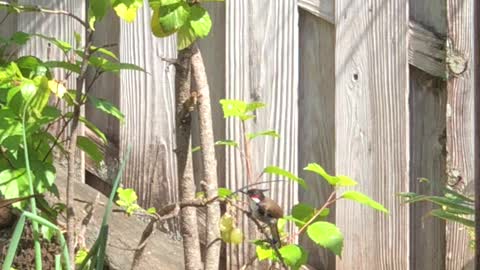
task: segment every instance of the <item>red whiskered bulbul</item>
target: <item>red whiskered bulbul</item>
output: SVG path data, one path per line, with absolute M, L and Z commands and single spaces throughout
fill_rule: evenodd
M 269 198 L 265 196 L 263 192 L 268 191 L 261 189 L 250 189 L 246 192 L 241 192 L 248 196 L 250 201 L 249 206 L 251 212 L 253 217 L 264 223 L 268 225 L 272 234 L 273 244 L 277 245 L 281 245 L 277 224 L 278 219 L 283 217 L 283 210 L 276 202 Z

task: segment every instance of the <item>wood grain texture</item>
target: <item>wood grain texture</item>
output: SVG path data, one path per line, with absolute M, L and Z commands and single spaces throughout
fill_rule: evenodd
M 430 51 L 433 57 L 424 58 L 427 54 L 421 53 L 414 56 L 415 63 L 430 63 L 434 65 L 414 65 L 426 72 L 410 66 L 410 116 L 411 136 L 410 187 L 412 192 L 428 195 L 439 195 L 446 181 L 446 84 L 444 79 L 447 75 L 446 62 L 445 40 L 435 41 L 438 36 L 445 36 L 446 32 L 445 6 L 439 5 L 437 1 L 422 0 L 418 1 L 410 0 L 410 39 L 409 48 L 416 46 L 418 49 L 425 47 L 425 51 Z M 428 216 L 428 212 L 435 208 L 430 202 L 410 205 L 410 214 L 411 230 L 410 235 L 411 247 L 410 251 L 411 261 L 410 269 L 445 269 L 446 241 L 444 221 Z M 423 177 L 429 179 L 430 184 L 420 183 L 418 178 Z M 429 29 L 435 29 L 438 34 L 434 35 L 428 33 Z M 430 48 L 420 45 L 419 41 L 425 42 Z M 439 78 L 431 77 L 438 72 Z M 423 22 L 422 26 L 415 22 Z M 409 51 L 409 57 L 413 54 Z
M 451 44 L 451 49 L 447 53 L 447 62 L 451 76 L 447 82 L 447 165 L 448 183 L 467 194 L 473 194 L 474 154 L 473 150 L 474 140 L 474 109 L 473 105 L 474 95 L 472 65 L 468 64 L 463 72 L 459 74 L 456 65 L 464 61 L 472 64 L 473 24 L 473 19 L 472 15 L 473 1 L 453 0 L 447 0 L 447 35 Z M 446 269 L 462 269 L 473 257 L 473 252 L 468 246 L 468 237 L 465 229 L 457 224 L 447 223 L 447 254 Z M 452 55 L 457 57 L 456 62 L 451 62 Z
M 428 30 L 423 26 L 412 20 L 409 21 L 409 42 L 408 46 L 409 58 L 409 63 L 414 66 L 436 77 L 445 78 L 447 77 L 446 54 L 445 43 L 446 39 L 438 36 L 438 35 Z
M 335 20 L 334 15 L 335 4 L 335 0 L 298 0 L 298 5 L 303 9 L 327 21 L 328 22 L 333 24 Z
M 262 0 L 235 0 L 226 2 L 226 24 L 227 28 L 226 39 L 226 97 L 232 99 L 239 99 L 247 101 L 261 101 L 267 104 L 266 108 L 256 112 L 258 119 L 250 121 L 248 128 L 250 132 L 274 129 L 280 134 L 281 139 L 267 138 L 258 138 L 252 144 L 253 167 L 256 175 L 266 166 L 271 165 L 279 166 L 296 174 L 298 158 L 297 139 L 297 125 L 298 110 L 297 106 L 298 40 L 298 24 L 297 3 L 293 0 L 276 1 Z M 244 186 L 246 181 L 243 162 L 240 155 L 236 150 L 228 148 L 226 158 L 227 186 L 234 189 Z M 297 201 L 297 186 L 289 182 L 279 182 L 267 186 L 270 190 L 267 195 L 273 198 L 285 209 L 290 209 Z M 226 126 L 226 137 L 240 142 L 240 125 L 238 121 L 233 119 L 228 119 Z M 240 250 L 240 267 L 247 252 L 247 245 L 241 245 Z M 236 268 L 238 264 L 232 259 L 229 266 Z M 246 223 L 244 219 L 242 227 L 246 231 Z M 236 258 L 236 254 L 229 254 L 232 258 Z M 265 180 L 270 178 L 265 176 Z
M 335 20 L 336 24 L 336 55 L 335 59 L 336 91 L 335 117 L 336 121 L 336 173 L 350 176 L 359 182 L 357 189 L 377 200 L 390 210 L 390 215 L 384 215 L 352 202 L 342 201 L 338 202 L 336 210 L 336 218 L 339 228 L 344 232 L 345 242 L 342 259 L 337 259 L 337 269 L 355 270 L 370 269 L 409 269 L 409 242 L 406 236 L 409 232 L 409 208 L 400 204 L 394 193 L 409 190 L 408 171 L 409 134 L 408 123 L 408 67 L 407 44 L 408 19 L 407 4 L 405 0 L 375 0 L 367 2 L 359 0 L 338 0 L 336 4 Z
M 110 147 L 104 148 L 109 152 L 101 166 L 97 167 L 89 166 L 89 159 L 86 160 L 86 168 L 89 173 L 86 174 L 86 183 L 99 190 L 107 191 L 108 187 L 112 184 L 117 172 L 119 161 L 119 154 L 118 147 L 119 147 L 120 127 L 119 120 L 97 109 L 89 103 L 87 103 L 85 109 L 86 118 L 100 129 L 106 136 L 109 143 Z M 116 106 L 119 106 L 120 100 L 120 78 L 118 74 L 111 74 L 107 73 L 103 74 L 93 82 L 95 75 L 94 70 L 89 70 L 86 81 L 86 85 L 92 85 L 89 94 L 98 98 L 102 98 L 107 100 Z M 114 11 L 109 11 L 104 19 L 96 24 L 96 30 L 94 34 L 94 45 L 100 47 L 108 44 L 112 45 L 107 49 L 118 55 L 119 51 L 120 27 L 120 22 Z M 115 149 L 117 151 L 109 151 Z
M 22 31 L 28 33 L 42 34 L 49 37 L 53 37 L 67 42 L 73 45 L 75 42 L 74 32 L 79 33 L 83 41 L 85 37 L 84 33 L 84 29 L 81 24 L 69 17 L 50 14 L 30 13 L 22 13 L 16 16 L 17 20 L 17 31 Z M 63 61 L 67 58 L 61 50 L 52 45 L 50 50 L 47 42 L 49 41 L 36 37 L 30 40 L 26 45 L 22 46 L 18 52 L 18 56 L 29 55 L 34 55 L 44 61 L 51 60 L 58 60 Z M 57 9 L 69 11 L 80 17 L 85 17 L 85 3 L 80 1 L 70 0 L 53 2 L 49 0 L 26 0 L 17 2 L 20 4 L 27 4 L 36 5 L 52 9 Z M 76 155 L 77 168 L 79 178 L 78 180 L 84 182 L 85 176 L 85 168 L 84 153 L 78 149 Z M 67 83 L 67 89 L 75 89 L 76 85 L 76 76 L 70 76 Z M 58 69 L 53 72 L 56 79 L 63 80 L 66 73 Z M 52 132 L 56 134 L 60 131 L 62 125 L 56 125 L 52 128 Z M 82 135 L 84 131 L 83 123 L 78 126 L 78 134 Z M 62 101 L 59 106 L 62 111 L 66 111 L 66 106 Z M 66 139 L 70 129 L 68 129 L 60 139 Z M 81 107 L 81 115 L 84 115 L 84 109 Z
M 433 77 L 411 66 L 410 71 L 410 121 L 411 133 L 410 182 L 410 191 L 425 195 L 440 195 L 444 186 L 446 177 L 445 168 L 445 144 L 446 140 L 445 133 L 446 94 L 444 81 Z M 437 208 L 430 203 L 418 203 L 410 205 L 410 241 L 411 245 L 410 254 L 410 269 L 445 269 L 445 221 L 427 215 L 431 210 Z M 420 182 L 420 177 L 429 179 L 429 184 Z
M 120 22 L 119 54 L 121 62 L 134 63 L 147 70 L 148 74 L 134 71 L 121 71 L 120 76 L 120 109 L 125 115 L 126 123 L 120 127 L 120 153 L 124 153 L 127 146 L 132 145 L 132 152 L 124 174 L 126 186 L 134 188 L 139 196 L 139 201 L 142 206 L 148 207 L 152 206 L 157 207 L 178 200 L 178 188 L 175 157 L 174 151 L 175 147 L 174 120 L 175 107 L 173 69 L 167 70 L 167 65 L 160 57 L 171 58 L 176 58 L 176 42 L 175 37 L 160 39 L 154 37 L 149 29 L 151 12 L 147 4 L 138 11 L 135 23 Z M 178 233 L 178 222 L 171 220 L 164 229 Z
M 330 173 L 335 173 L 335 71 L 334 67 L 335 55 L 335 29 L 333 25 L 301 9 L 299 19 L 299 116 L 298 140 L 299 162 L 299 176 L 303 178 L 309 186 L 308 190 L 299 189 L 299 202 L 311 204 L 316 207 L 321 207 L 326 201 L 332 190 L 328 184 L 317 176 L 302 170 L 309 162 L 316 162 L 320 164 Z M 335 256 L 331 252 L 320 248 L 305 235 L 301 240 L 301 244 L 309 251 L 309 265 L 322 270 L 335 269 Z M 330 221 L 334 222 L 335 212 L 331 210 Z

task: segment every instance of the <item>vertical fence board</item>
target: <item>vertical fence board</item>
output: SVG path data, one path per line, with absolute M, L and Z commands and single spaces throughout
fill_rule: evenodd
M 446 122 L 445 118 L 446 108 L 446 85 L 444 80 L 429 75 L 411 66 L 410 71 L 410 120 L 411 134 L 410 187 L 412 192 L 428 195 L 440 195 L 446 179 L 445 166 L 445 145 L 446 141 L 445 134 Z M 445 237 L 445 222 L 439 219 L 428 216 L 428 212 L 435 208 L 431 203 L 418 203 L 410 206 L 410 243 L 411 269 L 445 269 L 446 242 Z M 425 27 L 443 35 L 446 33 L 446 6 L 435 1 L 424 0 L 420 1 L 410 0 L 409 4 L 410 18 Z M 423 177 L 430 181 L 429 185 L 418 180 Z
M 455 0 L 447 0 L 447 32 L 448 38 L 451 43 L 451 50 L 447 52 L 447 62 L 451 77 L 447 83 L 447 164 L 448 182 L 456 188 L 473 196 L 474 188 L 474 181 L 473 177 L 474 167 L 473 163 L 474 159 L 473 147 L 474 143 L 474 129 L 473 104 L 474 96 L 472 67 L 473 19 L 472 15 L 473 1 Z M 446 269 L 460 269 L 473 259 L 473 252 L 468 246 L 468 235 L 464 227 L 454 223 L 447 223 L 447 256 Z
M 446 96 L 445 85 L 439 78 L 434 78 L 420 70 L 410 66 L 410 89 L 411 93 L 410 102 L 411 135 L 410 186 L 412 192 L 428 195 L 440 195 L 445 183 L 445 124 Z M 428 215 L 428 212 L 437 207 L 424 202 L 410 205 L 410 215 L 411 227 L 410 238 L 411 248 L 410 252 L 411 264 L 411 269 L 445 269 L 445 221 Z M 419 182 L 421 177 L 429 179 L 429 184 Z
M 175 140 L 174 129 L 174 87 L 173 68 L 167 73 L 167 65 L 160 57 L 175 58 L 176 54 L 176 42 L 174 37 L 158 39 L 153 36 L 149 27 L 151 14 L 149 6 L 146 5 L 138 11 L 136 22 L 131 24 L 121 21 L 120 26 L 119 50 L 121 61 L 136 64 L 145 69 L 149 74 L 135 71 L 121 71 L 120 76 L 120 108 L 126 118 L 126 123 L 120 127 L 120 154 L 124 153 L 128 145 L 132 145 L 132 152 L 124 174 L 125 184 L 135 189 L 139 195 L 139 201 L 143 207 L 152 206 L 158 207 L 177 200 L 177 182 L 175 164 L 174 144 Z M 168 229 L 176 229 L 177 225 L 172 220 Z
M 326 182 L 311 173 L 307 173 L 302 170 L 309 162 L 316 162 L 320 164 L 330 173 L 334 173 L 335 169 L 335 73 L 334 65 L 335 57 L 335 29 L 333 25 L 305 11 L 300 11 L 299 18 L 299 113 L 298 133 L 299 143 L 299 174 L 308 184 L 309 190 L 299 189 L 299 201 L 319 207 L 326 201 L 332 190 Z M 301 243 L 309 252 L 309 265 L 319 269 L 326 270 L 335 269 L 335 256 L 329 251 L 321 249 L 305 235 L 301 238 Z M 334 222 L 335 214 L 332 210 L 330 216 L 330 221 Z
M 251 121 L 248 126 L 251 132 L 271 129 L 275 129 L 280 135 L 281 139 L 265 138 L 258 138 L 252 144 L 253 167 L 256 175 L 267 165 L 277 165 L 296 174 L 297 170 L 297 78 L 298 66 L 296 61 L 298 56 L 297 38 L 297 10 L 296 1 L 237 0 L 226 2 L 227 14 L 226 55 L 227 61 L 226 98 L 242 99 L 249 102 L 257 100 L 267 103 L 267 108 L 257 111 L 257 119 Z M 243 162 L 238 152 L 229 148 L 227 152 L 227 186 L 234 189 L 246 185 Z M 276 200 L 287 210 L 297 201 L 297 186 L 289 182 L 281 182 L 268 185 L 271 191 L 266 194 Z M 239 141 L 240 127 L 238 122 L 234 120 L 227 120 L 227 138 Z M 247 254 L 246 245 L 241 246 L 240 262 Z M 236 263 L 232 261 L 229 267 L 235 267 Z M 232 258 L 236 258 L 236 254 L 231 253 Z
M 367 2 L 359 0 L 337 0 L 335 13 L 336 31 L 336 155 L 336 173 L 350 176 L 359 181 L 358 189 L 384 204 L 390 211 L 390 215 L 384 215 L 352 202 L 340 201 L 337 205 L 336 217 L 338 225 L 345 235 L 345 243 L 342 259 L 337 260 L 337 269 L 403 269 L 409 269 L 409 240 L 405 236 L 409 234 L 408 208 L 399 204 L 395 193 L 408 190 L 408 112 L 407 108 L 408 87 L 407 32 L 408 28 L 407 3 L 403 0 L 375 0 Z
M 49 14 L 33 13 L 22 13 L 17 16 L 17 29 L 24 32 L 42 34 L 49 37 L 53 37 L 67 42 L 73 46 L 75 45 L 74 31 L 80 34 L 83 41 L 85 37 L 83 26 L 73 19 L 69 17 Z M 35 37 L 18 51 L 18 56 L 29 55 L 33 55 L 45 61 L 50 60 L 59 60 L 63 61 L 68 60 L 61 50 L 52 45 L 49 54 L 48 45 L 48 41 Z M 65 10 L 73 13 L 81 18 L 85 18 L 85 3 L 81 1 L 70 0 L 53 2 L 49 0 L 30 0 L 28 1 L 19 1 L 20 4 L 25 4 L 36 5 L 51 9 Z M 76 178 L 83 182 L 85 178 L 85 166 L 84 153 L 77 149 L 78 165 Z M 67 86 L 68 89 L 75 89 L 75 76 L 73 75 L 68 79 Z M 63 80 L 66 73 L 57 70 L 54 73 L 56 79 Z M 60 131 L 60 127 L 64 123 L 60 123 L 51 130 L 55 135 Z M 83 126 L 80 122 L 78 129 L 79 135 L 83 135 Z M 60 139 L 67 138 L 68 129 Z M 60 108 L 64 110 L 67 107 L 60 103 Z M 82 109 L 81 114 L 85 114 Z

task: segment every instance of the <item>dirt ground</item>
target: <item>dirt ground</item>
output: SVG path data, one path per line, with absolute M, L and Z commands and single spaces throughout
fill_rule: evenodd
M 24 230 L 13 266 L 16 270 L 24 270 L 35 269 L 35 265 L 34 244 L 31 224 L 27 223 Z M 51 242 L 43 239 L 41 244 L 42 246 L 42 255 L 43 261 L 42 265 L 44 270 L 54 269 L 55 259 L 55 254 L 61 254 L 59 246 L 53 238 Z M 7 252 L 11 237 L 15 227 L 0 229 L 0 265 L 2 265 Z

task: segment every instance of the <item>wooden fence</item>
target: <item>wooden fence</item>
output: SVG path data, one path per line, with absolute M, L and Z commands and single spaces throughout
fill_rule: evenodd
M 409 191 L 436 194 L 439 190 L 427 190 L 418 184 L 418 178 L 425 177 L 437 183 L 455 183 L 456 187 L 469 193 L 473 184 L 473 95 L 471 66 L 473 37 L 472 0 L 281 0 L 226 0 L 226 3 L 208 4 L 214 24 L 211 35 L 200 43 L 211 85 L 216 139 L 239 139 L 239 125 L 234 121 L 224 120 L 217 102 L 221 98 L 260 100 L 269 105 L 248 128 L 255 130 L 276 129 L 281 139 L 262 139 L 253 146 L 254 168 L 258 171 L 268 165 L 278 165 L 305 178 L 311 189 L 304 191 L 291 184 L 271 184 L 271 195 L 287 209 L 299 201 L 320 205 L 330 190 L 322 181 L 303 172 L 302 168 L 309 162 L 319 162 L 331 173 L 350 175 L 359 182 L 359 189 L 385 205 L 392 212 L 387 217 L 348 202 L 338 202 L 332 218 L 346 235 L 342 260 L 316 248 L 306 239 L 300 240 L 309 247 L 311 265 L 318 269 L 440 269 L 464 269 L 472 257 L 465 230 L 454 224 L 424 217 L 432 205 L 403 206 L 395 193 Z M 177 200 L 177 184 L 174 149 L 174 97 L 173 74 L 161 57 L 174 58 L 176 54 L 176 38 L 156 39 L 150 33 L 150 10 L 146 7 L 139 11 L 137 21 L 132 24 L 121 22 L 111 14 L 97 28 L 95 44 L 119 44 L 115 49 L 123 62 L 131 62 L 143 67 L 150 73 L 122 72 L 120 76 L 106 76 L 96 83 L 93 93 L 117 103 L 126 116 L 126 124 L 122 125 L 88 107 L 85 115 L 104 130 L 111 141 L 105 166 L 97 169 L 87 162 L 86 181 L 106 190 L 114 164 L 127 145 L 133 145 L 133 153 L 125 175 L 125 184 L 136 189 L 144 206 L 158 206 Z M 73 42 L 73 31 L 82 33 L 78 25 L 66 18 L 29 14 L 9 18 L 0 29 L 2 35 L 16 31 L 39 32 Z M 232 188 L 244 185 L 244 171 L 240 156 L 233 149 L 216 150 L 220 184 Z M 85 17 L 85 2 L 76 0 L 26 0 L 22 2 L 70 10 Z M 46 42 L 37 41 L 24 48 L 21 54 L 32 53 L 47 58 Z M 236 256 L 230 256 L 227 265 L 237 269 Z M 178 233 L 177 223 L 171 222 L 165 229 Z M 229 250 L 229 254 L 247 252 L 244 248 Z

